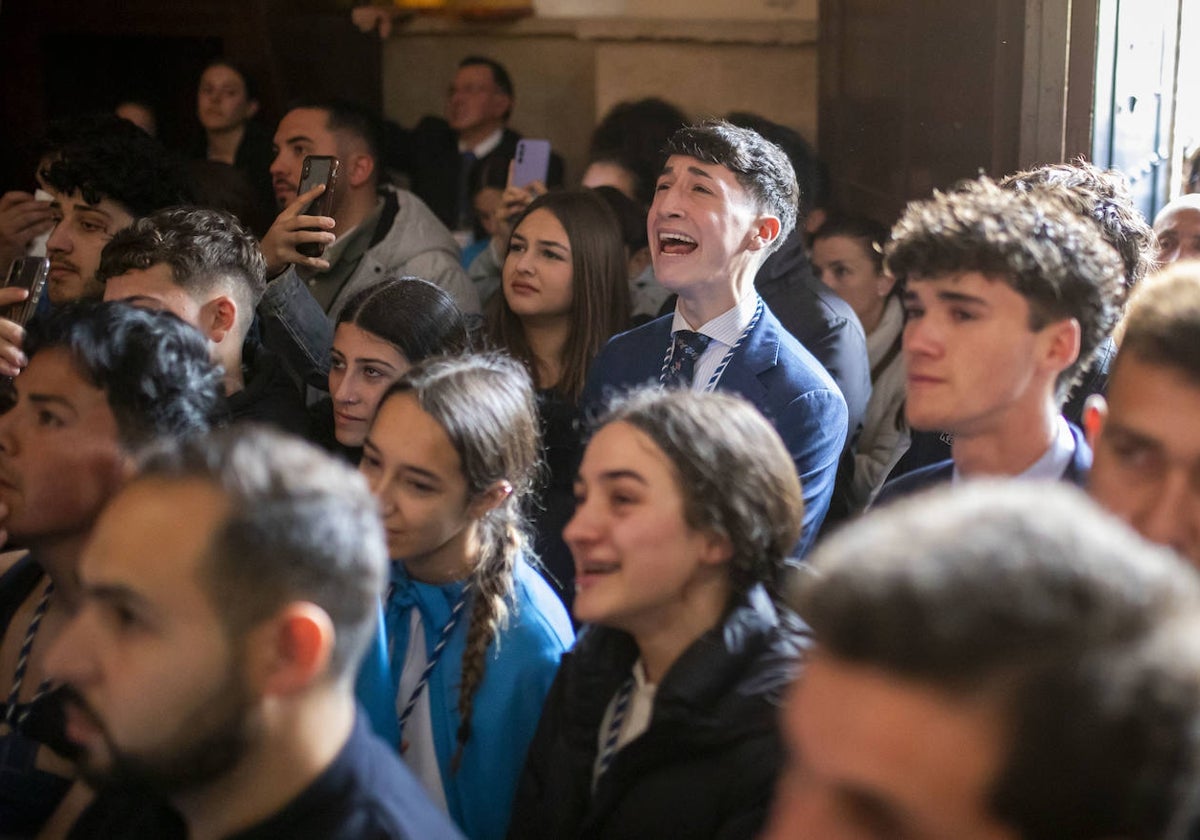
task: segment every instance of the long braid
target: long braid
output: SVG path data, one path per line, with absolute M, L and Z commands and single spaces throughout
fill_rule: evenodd
M 509 499 L 499 508 L 489 513 L 480 523 L 480 557 L 473 576 L 472 605 L 461 669 L 459 704 L 460 724 L 457 733 L 457 747 L 451 762 L 451 772 L 457 772 L 465 745 L 470 736 L 475 693 L 482 681 L 486 665 L 486 653 L 493 640 L 507 623 L 513 588 L 513 572 L 516 560 L 525 543 L 513 505 L 514 500 Z

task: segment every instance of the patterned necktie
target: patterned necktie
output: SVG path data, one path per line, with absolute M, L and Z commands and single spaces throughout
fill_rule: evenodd
M 673 344 L 670 364 L 667 368 L 663 383 L 667 387 L 689 388 L 692 383 L 696 362 L 711 341 L 710 337 L 690 330 L 679 330 L 673 333 Z

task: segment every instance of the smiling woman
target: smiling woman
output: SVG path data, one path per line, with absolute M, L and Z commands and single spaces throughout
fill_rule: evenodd
M 752 837 L 761 824 L 782 757 L 776 707 L 798 661 L 802 640 L 776 605 L 784 561 L 799 535 L 803 508 L 799 483 L 778 433 L 750 404 L 729 394 L 643 391 L 615 408 L 588 445 L 575 485 L 578 507 L 564 534 L 576 565 L 575 618 L 591 625 L 566 657 L 552 688 L 518 790 L 510 837 L 548 838 L 588 836 L 597 838 Z

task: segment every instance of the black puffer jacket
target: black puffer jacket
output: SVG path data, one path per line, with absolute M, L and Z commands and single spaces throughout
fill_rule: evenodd
M 797 630 L 783 628 L 763 588 L 755 588 L 731 608 L 724 621 L 692 644 L 672 666 L 657 689 L 649 729 L 617 754 L 592 795 L 591 787 L 599 730 L 607 705 L 629 675 L 638 653 L 632 638 L 621 631 L 589 627 L 563 661 L 546 702 L 518 789 L 509 835 L 512 840 L 588 838 L 752 838 L 763 824 L 784 754 L 779 733 L 779 703 L 795 673 L 807 638 Z

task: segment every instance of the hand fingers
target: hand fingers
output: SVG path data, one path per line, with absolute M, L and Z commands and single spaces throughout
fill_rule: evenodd
M 7 376 L 17 376 L 24 367 L 28 364 L 28 360 L 21 349 L 25 336 L 25 330 L 18 324 L 7 319 L 0 318 L 0 375 Z M 26 291 L 22 289 L 7 289 L 0 289 L 0 292 Z
M 4 287 L 0 287 L 0 308 L 16 303 L 21 302 L 28 298 L 29 290 L 19 286 L 8 286 Z M 0 338 L 4 338 L 4 324 L 11 324 L 19 329 L 19 325 L 12 324 L 13 322 L 0 318 Z M 23 339 L 23 330 L 21 336 Z

